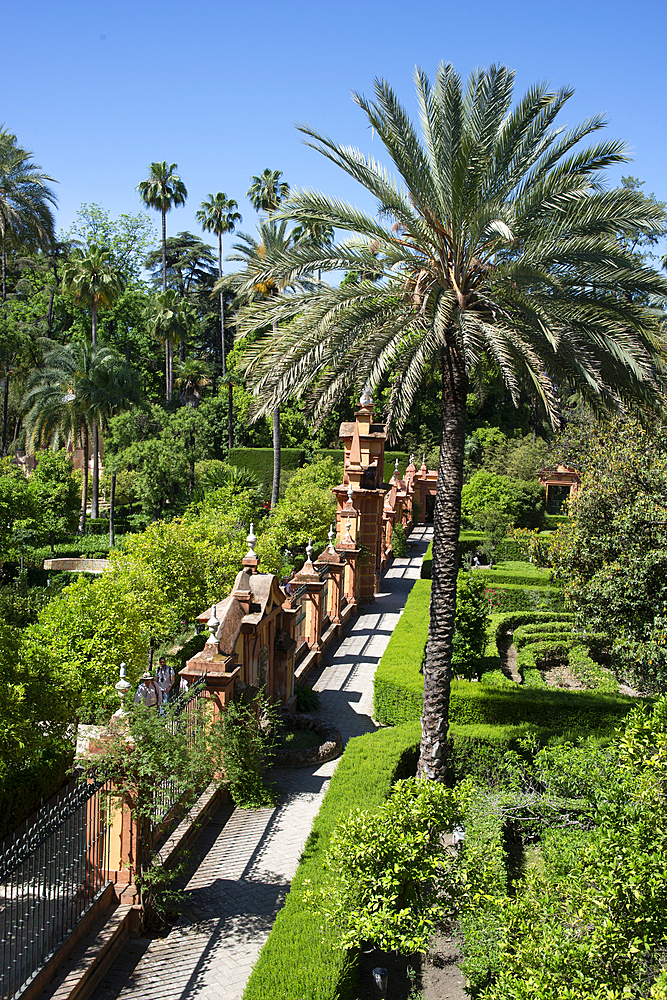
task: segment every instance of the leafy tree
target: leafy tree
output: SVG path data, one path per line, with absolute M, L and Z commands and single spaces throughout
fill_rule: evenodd
M 54 451 L 40 451 L 36 467 L 28 481 L 30 489 L 35 497 L 40 523 L 48 539 L 53 554 L 56 541 L 71 534 L 77 524 L 79 508 L 78 488 L 73 475 L 73 465 L 70 457 L 65 450 Z
M 234 231 L 236 224 L 242 222 L 242 216 L 236 210 L 238 206 L 234 199 L 228 199 L 224 192 L 219 192 L 215 195 L 209 195 L 207 201 L 203 202 L 197 213 L 197 218 L 205 232 L 214 232 L 218 239 L 218 275 L 220 281 L 223 276 L 223 235 Z M 219 292 L 220 312 L 221 346 L 222 371 L 223 379 L 227 374 L 224 316 L 224 294 L 221 288 Z M 228 446 L 230 450 L 233 446 L 232 432 L 233 410 L 233 390 L 232 383 L 228 383 Z
M 84 256 L 87 248 L 96 247 L 103 249 L 108 255 L 108 261 L 112 272 L 119 275 L 124 286 L 138 282 L 143 268 L 145 255 L 156 242 L 156 235 L 154 227 L 148 215 L 144 213 L 135 214 L 121 213 L 117 219 L 111 219 L 108 212 L 101 205 L 94 203 L 89 204 L 83 203 L 78 210 L 75 221 L 65 234 L 66 239 L 71 243 L 84 245 Z
M 273 170 L 266 168 L 260 176 L 252 175 L 247 195 L 255 211 L 275 212 L 278 207 L 289 195 L 289 186 L 287 182 L 281 181 L 282 171 Z
M 452 66 L 440 66 L 433 87 L 421 70 L 415 75 L 421 115 L 420 137 L 387 82 L 375 81 L 376 102 L 354 95 L 401 177 L 395 181 L 382 165 L 310 128 L 301 129 L 314 147 L 359 181 L 377 200 L 379 219 L 315 193 L 297 193 L 287 209 L 297 224 L 309 218 L 354 236 L 327 249 L 304 246 L 268 255 L 255 279 L 286 283 L 321 267 L 323 271 L 382 270 L 381 280 L 313 290 L 252 303 L 243 327 L 247 332 L 266 330 L 272 322 L 284 322 L 278 335 L 261 339 L 248 349 L 245 368 L 260 402 L 257 413 L 270 412 L 291 395 L 306 396 L 319 411 L 328 409 L 353 379 L 359 391 L 373 391 L 390 369 L 395 375 L 387 418 L 400 429 L 428 369 L 437 364 L 441 375 L 441 443 L 434 525 L 431 619 L 424 671 L 423 735 L 419 773 L 442 780 L 446 771 L 442 748 L 447 728 L 458 567 L 458 542 L 468 393 L 484 356 L 492 358 L 516 402 L 523 387 L 532 393 L 553 425 L 559 424 L 559 404 L 553 386 L 575 384 L 594 407 L 636 397 L 654 403 L 657 397 L 655 319 L 641 303 L 640 296 L 666 293 L 667 282 L 628 252 L 621 238 L 633 228 L 663 224 L 663 211 L 627 189 L 604 191 L 600 172 L 626 159 L 623 143 L 608 140 L 573 153 L 574 147 L 604 125 L 599 115 L 564 133 L 551 126 L 573 91 L 536 85 L 512 108 L 513 74 L 502 66 L 473 72 L 466 90 Z
M 325 458 L 296 471 L 286 486 L 284 497 L 272 511 L 267 527 L 259 533 L 258 551 L 262 560 L 263 572 L 281 573 L 285 560 L 284 553 L 286 548 L 305 547 L 310 538 L 322 540 L 326 538 L 331 522 L 335 520 L 336 505 L 330 488 L 338 483 L 341 477 L 341 467 L 330 458 Z
M 667 605 L 667 519 L 665 515 L 665 497 L 667 493 L 667 436 L 661 423 L 644 426 L 636 420 L 620 419 L 600 426 L 589 438 L 580 490 L 570 505 L 571 519 L 557 531 L 550 551 L 555 569 L 564 579 L 566 595 L 576 614 L 579 625 L 612 636 L 618 670 L 632 682 L 650 690 L 663 690 L 667 684 L 667 647 L 664 629 Z

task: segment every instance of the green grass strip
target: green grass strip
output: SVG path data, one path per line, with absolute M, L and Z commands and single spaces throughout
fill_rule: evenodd
M 327 791 L 307 841 L 289 893 L 251 975 L 243 995 L 244 1000 L 351 1000 L 355 994 L 355 958 L 338 949 L 336 930 L 323 926 L 306 899 L 307 890 L 318 890 L 324 879 L 323 863 L 331 835 L 336 825 L 357 807 L 373 811 L 385 801 L 396 779 L 414 773 L 421 732 L 419 723 L 413 723 L 364 735 L 350 740 Z

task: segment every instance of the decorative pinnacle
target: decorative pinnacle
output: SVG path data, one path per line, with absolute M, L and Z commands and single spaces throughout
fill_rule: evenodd
M 348 516 L 346 524 L 346 534 L 344 540 L 345 543 L 352 542 L 353 540 L 350 533 L 351 526 L 351 522 Z
M 333 538 L 335 537 L 334 526 L 333 522 L 332 522 L 328 533 L 329 545 L 328 549 L 330 553 L 335 554 L 335 551 L 333 545 Z
M 120 665 L 119 674 L 120 680 L 115 684 L 115 688 L 119 695 L 121 705 L 119 714 L 122 716 L 126 714 L 125 703 L 125 699 L 127 692 L 131 686 L 126 677 L 126 665 L 123 661 Z
M 247 536 L 246 541 L 249 547 L 248 551 L 245 558 L 255 558 L 255 553 L 254 549 L 257 541 L 257 537 L 254 533 L 254 526 L 251 522 L 249 535 Z
M 364 389 L 361 396 L 360 401 L 360 406 L 365 407 L 372 405 L 373 400 L 371 395 L 368 389 Z
M 210 634 L 206 644 L 212 644 L 217 643 L 217 633 L 220 623 L 216 615 L 215 604 L 212 609 L 212 613 L 208 621 L 207 625 Z
M 426 467 L 425 458 L 425 453 L 423 453 L 422 467 Z
M 410 456 L 410 464 L 413 465 L 414 465 L 414 459 L 415 457 L 413 452 Z
M 312 564 L 312 552 L 313 554 L 312 538 L 310 538 L 307 547 L 306 545 L 307 563 Z
M 351 482 L 349 482 L 348 487 L 347 494 L 349 503 L 352 504 L 353 500 L 353 488 Z

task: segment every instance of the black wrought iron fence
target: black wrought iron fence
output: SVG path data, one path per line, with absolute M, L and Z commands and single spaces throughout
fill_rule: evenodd
M 305 633 L 306 623 L 305 621 L 306 617 L 305 596 L 307 592 L 307 584 L 302 584 L 291 593 L 293 607 L 297 610 L 294 626 L 294 636 L 296 644 L 296 653 L 298 653 L 306 643 L 306 637 Z
M 206 698 L 207 680 L 206 675 L 202 675 L 190 688 L 176 699 L 172 706 L 173 714 L 171 724 L 181 727 L 186 731 L 188 748 L 192 747 L 196 741 L 199 727 L 204 725 L 204 717 L 202 713 L 202 699 Z M 152 819 L 153 826 L 158 827 L 162 824 L 170 812 L 183 796 L 184 788 L 175 778 L 168 776 L 161 781 L 154 798 L 154 805 Z
M 69 785 L 53 804 L 42 807 L 22 832 L 13 834 L 0 845 L 0 996 L 5 1000 L 11 1000 L 39 970 L 71 931 L 109 882 L 109 786 L 98 782 L 82 783 L 75 781 Z
M 326 631 L 330 624 L 329 595 L 329 563 L 326 563 L 319 568 L 320 581 L 324 583 L 321 599 L 322 603 L 322 611 L 320 631 L 320 636 Z

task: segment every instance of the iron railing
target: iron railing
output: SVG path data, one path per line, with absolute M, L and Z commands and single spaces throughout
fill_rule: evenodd
M 198 729 L 204 722 L 199 701 L 206 697 L 207 679 L 205 673 L 185 692 L 174 701 L 172 707 L 172 720 L 170 724 L 185 728 L 188 748 L 192 748 L 197 738 Z M 152 815 L 152 823 L 154 828 L 159 827 L 165 820 L 170 812 L 183 796 L 184 789 L 177 779 L 171 776 L 167 776 L 161 781 L 155 794 Z
M 66 787 L 53 804 L 43 806 L 22 832 L 12 834 L 0 845 L 0 996 L 5 1000 L 16 997 L 25 985 L 46 962 L 109 883 L 109 838 L 107 834 L 109 812 L 109 785 L 96 782 L 86 783 L 75 781 Z
M 298 654 L 302 647 L 306 643 L 305 626 L 306 611 L 304 599 L 307 591 L 307 584 L 302 584 L 291 593 L 292 606 L 296 608 L 297 612 L 294 624 L 294 636 L 296 643 L 296 653 Z
M 330 624 L 330 611 L 328 608 L 329 584 L 329 563 L 325 563 L 319 570 L 320 581 L 324 583 L 321 596 L 321 602 L 322 614 L 320 630 L 320 636 L 326 631 Z

